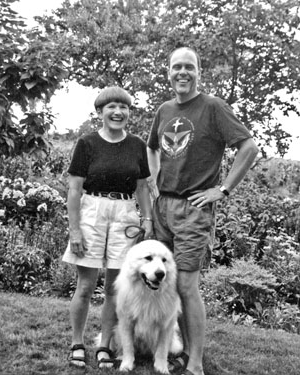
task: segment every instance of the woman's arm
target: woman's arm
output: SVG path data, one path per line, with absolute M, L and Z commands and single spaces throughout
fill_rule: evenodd
M 147 181 L 147 179 L 140 179 L 138 180 L 137 181 L 137 187 L 135 192 L 136 198 L 140 208 L 142 216 L 143 216 L 142 222 L 142 226 L 145 230 L 145 239 L 146 239 L 153 236 L 153 227 L 152 210 L 152 206 L 150 197 L 150 193 Z
M 82 235 L 79 224 L 80 224 L 80 203 L 83 187 L 83 185 L 85 178 L 76 176 L 69 175 L 69 188 L 68 192 L 67 205 L 69 221 L 69 227 L 70 247 L 72 252 L 78 256 L 83 257 L 85 251 L 82 245 Z
M 154 200 L 159 194 L 159 192 L 156 184 L 157 178 L 160 168 L 160 151 L 158 150 L 154 150 L 148 147 L 147 148 L 147 152 L 149 167 L 151 175 L 152 176 L 147 179 L 149 185 L 151 196 L 152 196 Z

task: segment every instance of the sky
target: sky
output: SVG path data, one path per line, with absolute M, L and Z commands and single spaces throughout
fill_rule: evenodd
M 94 111 L 94 102 L 99 90 L 81 86 L 75 82 L 71 82 L 68 87 L 60 90 L 53 96 L 50 103 L 53 113 L 56 117 L 55 121 L 56 131 L 59 133 L 66 133 L 70 129 L 77 130 L 89 117 L 90 113 Z M 51 14 L 51 9 L 55 9 L 59 7 L 63 0 L 19 0 L 12 4 L 12 8 L 25 18 L 28 25 L 32 27 L 36 25 L 33 16 L 45 14 Z M 276 115 L 283 121 L 283 129 L 292 135 L 292 142 L 288 154 L 285 155 L 285 159 L 300 160 L 300 118 L 293 114 L 288 117 L 282 115 L 280 111 L 276 111 Z M 300 109 L 300 96 L 299 98 L 299 111 Z

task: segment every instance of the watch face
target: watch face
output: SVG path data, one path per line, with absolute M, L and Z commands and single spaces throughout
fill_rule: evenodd
M 229 195 L 229 193 L 224 186 L 221 186 L 220 189 L 221 192 L 227 196 Z

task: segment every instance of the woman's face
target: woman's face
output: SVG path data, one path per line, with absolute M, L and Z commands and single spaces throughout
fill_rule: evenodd
M 129 116 L 129 107 L 127 104 L 120 102 L 111 102 L 107 104 L 106 104 L 99 113 L 100 118 L 103 120 L 103 126 L 108 129 L 111 130 L 115 131 L 124 129 L 127 123 Z

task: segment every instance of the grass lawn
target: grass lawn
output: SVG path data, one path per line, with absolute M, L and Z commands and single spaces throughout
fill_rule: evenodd
M 97 370 L 95 361 L 93 339 L 99 331 L 99 319 L 101 306 L 91 306 L 86 332 L 86 345 L 89 355 L 87 370 L 79 370 L 68 367 L 67 358 L 70 342 L 71 333 L 69 321 L 69 301 L 61 299 L 32 297 L 20 294 L 10 294 L 0 292 L 0 299 L 0 374 L 7 375 L 68 375 L 87 374 L 91 375 L 104 373 L 110 375 L 116 374 L 117 370 Z M 210 319 L 208 323 L 204 367 L 206 375 L 221 375 L 225 374 L 238 375 L 272 375 L 300 375 L 300 335 L 292 334 L 281 331 L 266 330 L 252 327 L 238 326 L 228 322 L 222 322 Z M 136 375 L 150 375 L 154 372 L 151 366 L 151 362 L 142 362 L 132 373 Z

